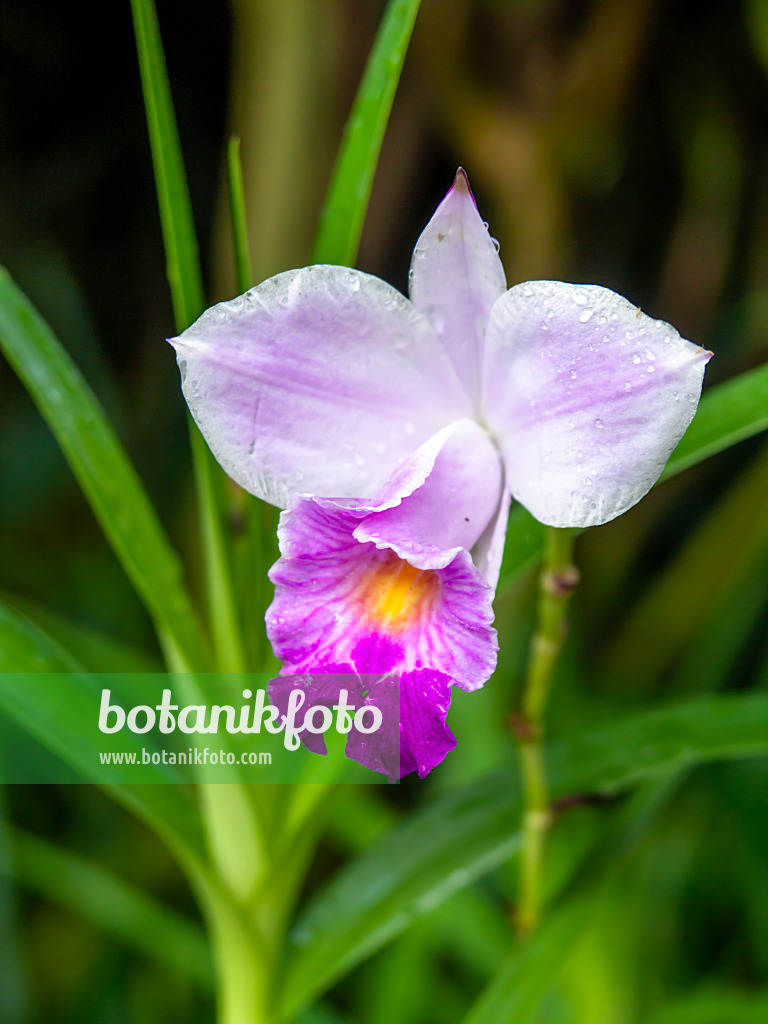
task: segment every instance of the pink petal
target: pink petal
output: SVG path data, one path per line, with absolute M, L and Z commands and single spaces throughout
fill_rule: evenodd
M 469 398 L 432 328 L 397 291 L 374 277 L 340 267 L 317 266 L 278 275 L 238 298 L 210 309 L 174 342 L 186 400 L 206 440 L 224 469 L 244 488 L 277 505 L 286 506 L 290 494 L 300 492 L 353 497 L 375 494 L 398 465 L 440 428 L 470 412 Z
M 422 779 L 456 746 L 456 740 L 446 722 L 451 700 L 449 678 L 432 670 L 421 670 L 400 675 L 382 675 L 371 680 L 363 703 L 378 707 L 382 712 L 382 728 L 367 735 L 352 729 L 345 751 L 347 756 L 395 781 L 416 770 Z
M 505 276 L 496 246 L 479 214 L 464 171 L 460 169 L 453 185 L 419 238 L 412 259 L 410 279 L 410 295 L 415 307 L 429 318 L 471 396 L 476 400 L 479 395 L 482 347 L 487 322 L 492 306 L 506 288 Z
M 481 686 L 494 670 L 497 647 L 492 608 L 493 591 L 484 581 L 463 544 L 472 544 L 494 522 L 501 497 L 499 459 L 481 428 L 464 420 L 434 437 L 395 473 L 378 500 L 370 503 L 310 497 L 296 498 L 281 519 L 279 531 L 281 557 L 269 574 L 276 586 L 275 599 L 267 614 L 267 632 L 285 672 L 316 672 L 401 673 L 424 669 L 440 672 L 467 690 Z
M 509 290 L 493 307 L 487 332 L 483 400 L 485 422 L 500 445 L 512 494 L 542 522 L 557 527 L 583 527 L 607 522 L 633 506 L 652 486 L 694 416 L 701 389 L 704 367 L 711 354 L 682 339 L 670 325 L 650 318 L 622 297 L 604 288 L 544 281 L 523 283 Z

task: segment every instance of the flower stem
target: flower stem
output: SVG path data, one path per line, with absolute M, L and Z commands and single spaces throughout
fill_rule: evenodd
M 522 841 L 519 865 L 517 928 L 521 934 L 527 934 L 535 929 L 540 916 L 543 858 L 546 835 L 550 822 L 550 807 L 542 745 L 545 709 L 551 685 L 553 670 L 565 637 L 567 626 L 566 612 L 569 599 L 579 580 L 578 570 L 572 563 L 575 532 L 565 529 L 547 528 L 544 560 L 540 576 L 537 626 L 532 638 L 520 708 L 513 717 L 513 727 L 517 738 L 523 802 Z

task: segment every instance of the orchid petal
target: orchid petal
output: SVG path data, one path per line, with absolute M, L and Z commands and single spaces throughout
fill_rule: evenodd
M 505 483 L 502 490 L 501 497 L 496 513 L 473 547 L 472 552 L 473 561 L 487 585 L 495 591 L 499 578 L 504 550 L 511 502 L 511 495 Z
M 307 697 L 300 711 L 302 721 L 308 708 L 320 706 L 333 710 L 334 705 L 338 704 L 342 690 L 346 691 L 348 704 L 356 708 L 363 704 L 363 686 L 360 677 L 355 674 L 347 672 L 321 672 L 308 675 L 282 674 L 272 679 L 267 686 L 271 703 L 278 709 L 281 719 L 288 714 L 290 694 L 295 690 L 301 690 Z M 301 729 L 299 735 L 301 741 L 307 749 L 316 754 L 327 755 L 327 750 L 324 735 Z
M 479 391 L 483 338 L 490 310 L 506 287 L 505 275 L 496 246 L 479 214 L 464 171 L 460 169 L 453 185 L 419 238 L 412 259 L 410 278 L 410 296 L 415 307 L 429 318 L 470 394 L 476 400 Z
M 424 482 L 393 507 L 386 507 L 377 502 L 373 509 L 379 513 L 367 516 L 354 531 L 354 538 L 361 542 L 372 541 L 380 548 L 391 548 L 402 558 L 423 569 L 442 568 L 452 560 L 461 548 L 470 549 L 484 532 L 500 506 L 502 469 L 500 457 L 485 431 L 472 420 L 462 420 L 436 435 L 443 443 Z
M 382 712 L 381 730 L 367 734 L 352 729 L 345 751 L 347 756 L 373 770 L 381 772 L 393 782 L 416 770 L 422 779 L 456 746 L 456 740 L 445 721 L 450 707 L 450 680 L 446 675 L 430 670 L 421 670 L 397 675 L 385 675 L 373 679 L 363 704 L 377 706 Z
M 213 453 L 229 475 L 250 492 L 283 507 L 292 493 L 302 492 L 351 497 L 369 496 L 377 492 L 398 464 L 439 429 L 470 412 L 469 398 L 433 329 L 396 290 L 374 277 L 341 267 L 317 266 L 280 274 L 238 298 L 213 307 L 174 341 L 186 400 Z
M 486 337 L 483 408 L 485 421 L 500 445 L 512 494 L 542 522 L 555 527 L 584 527 L 608 522 L 635 504 L 653 485 L 696 411 L 705 365 L 711 354 L 682 339 L 672 326 L 648 317 L 622 297 L 605 288 L 544 281 L 516 285 L 494 304 Z

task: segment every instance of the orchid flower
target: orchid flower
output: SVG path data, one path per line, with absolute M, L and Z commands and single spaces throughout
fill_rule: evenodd
M 694 415 L 709 354 L 609 289 L 538 280 L 507 288 L 497 246 L 477 210 L 466 176 L 462 170 L 417 242 L 411 265 L 409 300 L 383 281 L 354 269 L 321 265 L 281 273 L 237 298 L 211 308 L 174 342 L 188 406 L 216 457 L 230 476 L 248 491 L 284 509 L 279 526 L 280 558 L 270 573 L 276 595 L 267 615 L 267 632 L 288 681 L 322 691 L 318 676 L 368 679 L 356 699 L 384 705 L 396 679 L 399 693 L 399 774 L 429 772 L 456 743 L 446 723 L 452 684 L 469 691 L 481 687 L 495 670 L 497 646 L 492 610 L 511 496 L 550 527 L 584 527 L 605 523 L 632 507 L 651 488 Z M 394 771 L 364 737 L 352 736 L 346 752 L 379 770 Z

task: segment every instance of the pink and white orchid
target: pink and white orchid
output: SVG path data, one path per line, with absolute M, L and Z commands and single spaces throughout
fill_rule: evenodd
M 607 522 L 633 506 L 652 486 L 694 415 L 709 354 L 606 288 L 537 280 L 508 289 L 496 246 L 478 212 L 462 170 L 422 234 L 412 257 L 409 300 L 375 276 L 339 266 L 314 266 L 277 275 L 238 298 L 213 307 L 174 341 L 188 407 L 223 468 L 245 489 L 284 509 L 279 530 L 281 557 L 271 571 L 276 596 L 267 616 L 267 632 L 286 675 L 312 680 L 312 673 L 349 673 L 374 680 L 358 698 L 375 703 L 398 679 L 400 707 L 400 771 L 427 774 L 456 743 L 446 724 L 451 684 L 470 691 L 483 685 L 495 669 L 497 645 L 491 605 L 501 561 L 511 495 L 546 525 L 579 528 Z M 376 754 L 347 751 L 379 769 Z

